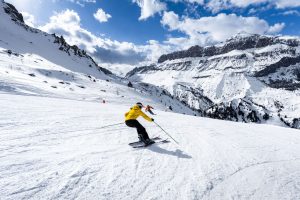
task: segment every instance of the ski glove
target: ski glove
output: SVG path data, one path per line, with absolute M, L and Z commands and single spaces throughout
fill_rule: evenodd
M 151 117 L 152 123 L 154 121 L 153 117 L 152 119 Z

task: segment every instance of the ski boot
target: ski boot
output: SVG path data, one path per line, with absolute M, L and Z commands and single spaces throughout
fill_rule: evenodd
M 144 142 L 145 141 L 142 135 L 140 133 L 138 136 L 139 142 Z
M 150 139 L 146 139 L 144 143 L 145 143 L 146 146 L 156 143 L 154 141 Z
M 138 137 L 140 142 L 142 142 L 147 146 L 152 144 L 155 143 L 154 141 L 148 138 L 146 139 L 142 136 L 144 135 L 139 134 Z

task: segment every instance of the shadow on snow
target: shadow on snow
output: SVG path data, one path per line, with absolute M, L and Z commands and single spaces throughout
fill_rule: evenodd
M 147 148 L 147 149 L 157 153 L 169 155 L 176 156 L 179 158 L 191 159 L 193 157 L 183 152 L 182 150 L 178 149 L 177 149 L 174 151 L 167 150 L 160 147 L 156 145 L 151 145 L 151 146 Z

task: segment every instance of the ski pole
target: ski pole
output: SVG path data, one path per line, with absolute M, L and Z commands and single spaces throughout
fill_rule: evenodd
M 168 133 L 158 124 L 154 121 L 155 124 L 164 132 L 175 142 L 178 144 L 180 144 Z

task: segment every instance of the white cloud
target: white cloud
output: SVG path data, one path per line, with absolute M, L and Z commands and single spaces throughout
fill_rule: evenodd
M 141 14 L 139 18 L 139 20 L 145 20 L 150 17 L 157 13 L 161 13 L 159 12 L 166 10 L 167 8 L 166 4 L 161 2 L 158 0 L 131 0 L 135 3 L 141 8 Z
M 250 5 L 263 3 L 269 0 L 230 0 L 230 3 L 238 7 L 246 7 Z
M 275 0 L 276 3 L 275 4 L 278 8 L 282 8 L 293 7 L 299 7 L 300 5 L 300 1 L 298 0 Z
M 44 26 L 40 26 L 39 28 L 44 31 L 50 33 L 54 33 L 63 35 L 68 41 L 71 45 L 75 44 L 79 45 L 84 46 L 88 49 L 86 50 L 90 52 L 96 51 L 95 50 L 94 46 L 90 42 L 94 40 L 94 37 L 92 33 L 80 27 L 80 16 L 75 11 L 67 9 L 61 12 L 57 13 L 50 17 L 50 21 L 46 24 Z
M 106 13 L 105 12 L 105 11 L 99 8 L 96 13 L 93 14 L 95 15 L 93 15 L 95 19 L 97 19 L 100 23 L 105 22 L 107 22 L 110 17 L 111 19 L 111 15 Z
M 258 10 L 254 8 L 251 8 L 248 13 L 249 14 L 255 14 Z
M 269 26 L 269 30 L 267 32 L 271 34 L 275 34 L 278 33 L 285 27 L 285 23 L 278 23 L 274 25 L 270 27 Z
M 214 13 L 217 13 L 223 10 L 235 8 L 245 8 L 251 5 L 267 4 L 268 9 L 269 8 L 273 6 L 280 9 L 285 8 L 299 7 L 300 5 L 300 0 L 209 0 L 205 1 L 201 0 L 172 0 L 171 1 L 176 2 L 180 2 L 199 3 L 197 4 L 203 5 L 204 4 L 206 8 L 210 10 Z
M 274 34 L 280 32 L 284 27 L 284 23 L 274 24 L 276 25 L 270 26 L 265 20 L 254 17 L 248 17 L 238 16 L 235 14 L 225 14 L 221 13 L 216 16 L 207 17 L 203 17 L 198 19 L 185 18 L 181 20 L 179 19 L 178 15 L 171 11 L 172 12 L 164 12 L 161 23 L 170 30 L 177 30 L 182 32 L 186 34 L 188 39 L 184 44 L 189 44 L 209 45 L 209 44 L 223 41 L 236 34 L 242 32 L 261 34 L 271 33 Z M 175 44 L 179 44 L 183 42 L 183 38 L 177 40 L 173 38 L 169 38 L 168 43 Z
M 229 5 L 230 4 L 226 1 L 222 0 L 210 0 L 212 1 L 208 1 L 206 5 L 206 9 L 207 8 L 210 10 L 214 13 L 216 13 L 220 11 L 221 10 L 228 9 Z
M 168 12 L 164 12 L 163 16 L 161 20 L 162 25 L 167 26 L 168 26 L 170 30 L 174 30 L 178 29 L 179 24 L 180 24 L 179 20 L 179 16 L 172 11 Z
M 147 55 L 146 60 L 151 61 L 157 61 L 158 58 L 163 54 L 172 52 L 178 50 L 178 48 L 173 46 L 169 44 L 162 44 L 155 40 L 149 40 L 147 45 L 144 45 L 142 48 L 143 50 L 146 54 Z
M 250 5 L 255 5 L 269 1 L 270 0 L 209 0 L 206 5 L 206 9 L 207 8 L 213 12 L 213 13 L 217 13 L 222 10 L 229 9 L 235 7 L 244 8 Z
M 204 4 L 204 0 L 168 0 L 175 3 L 182 2 L 193 3 Z
M 289 11 L 285 11 L 281 13 L 278 14 L 281 15 L 285 15 L 285 16 L 289 15 L 293 15 L 300 16 L 300 12 L 296 10 L 287 10 Z
M 79 22 L 80 24 L 80 16 L 75 11 L 67 9 L 67 10 L 64 11 L 60 13 L 55 13 L 55 15 L 50 18 L 50 21 L 53 22 L 60 24 L 77 25 Z
M 210 10 L 214 13 L 218 13 L 219 11 L 235 7 L 246 7 L 252 4 L 257 4 L 262 3 L 268 1 L 273 1 L 271 0 L 205 0 L 207 1 L 201 0 L 170 0 L 176 3 L 180 2 L 195 3 L 200 5 L 204 5 L 205 7 L 206 8 Z
M 77 4 L 85 6 L 84 5 L 84 3 L 96 3 L 96 0 L 67 0 L 69 1 Z M 53 0 L 56 1 L 60 1 L 58 0 Z
M 192 3 L 204 4 L 204 0 L 186 0 L 187 2 Z
M 23 18 L 26 24 L 32 27 L 35 27 L 36 22 L 35 19 L 34 15 L 30 14 L 26 12 L 21 12 L 21 13 L 23 16 Z

